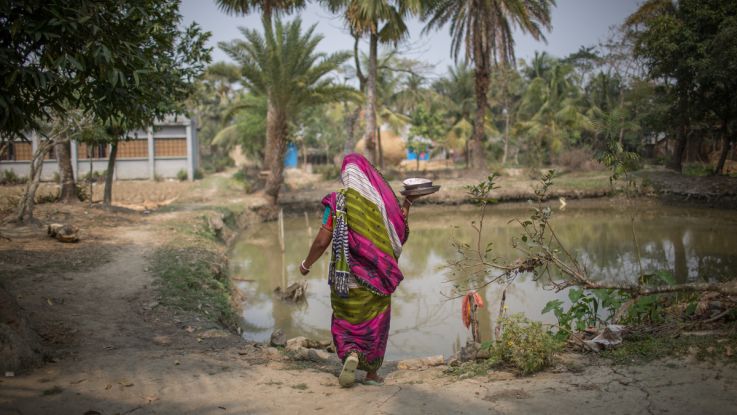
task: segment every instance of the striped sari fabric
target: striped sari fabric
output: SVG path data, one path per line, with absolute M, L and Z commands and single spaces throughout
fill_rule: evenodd
M 323 204 L 331 209 L 333 216 L 333 245 L 329 279 L 333 312 L 331 329 L 338 355 L 343 361 L 351 352 L 359 355 L 359 369 L 372 371 L 378 369 L 383 361 L 389 330 L 391 305 L 390 297 L 404 277 L 398 267 L 398 259 L 409 232 L 406 220 L 402 215 L 398 200 L 390 187 L 374 167 L 361 155 L 351 154 L 345 157 L 341 171 L 341 178 L 344 188 L 325 197 Z

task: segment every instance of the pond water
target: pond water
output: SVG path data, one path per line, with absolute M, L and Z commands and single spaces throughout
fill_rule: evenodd
M 569 202 L 563 211 L 557 203 L 551 205 L 555 212 L 552 224 L 562 240 L 596 278 L 620 281 L 637 274 L 639 268 L 633 243 L 631 219 L 633 215 L 644 270 L 667 269 L 680 281 L 722 280 L 737 276 L 737 211 L 702 208 L 665 206 L 647 201 L 638 201 L 636 209 L 621 201 L 601 200 Z M 244 294 L 243 315 L 244 338 L 267 342 L 273 329 L 282 328 L 289 337 L 300 335 L 321 339 L 330 339 L 330 298 L 326 275 L 329 261 L 329 249 L 313 267 L 308 277 L 302 277 L 297 268 L 306 254 L 319 225 L 320 215 L 314 212 L 309 216 L 310 230 L 304 216 L 285 217 L 285 254 L 280 252 L 276 222 L 254 226 L 242 234 L 231 252 L 231 271 L 237 287 Z M 457 254 L 451 243 L 453 239 L 470 242 L 475 234 L 469 223 L 478 218 L 478 207 L 457 207 L 419 206 L 410 213 L 410 234 L 399 263 L 405 277 L 392 298 L 392 321 L 386 359 L 390 360 L 438 354 L 449 355 L 471 335 L 461 322 L 460 299 L 447 299 L 452 291 L 451 270 L 442 267 Z M 484 225 L 484 240 L 494 242 L 496 256 L 513 260 L 517 254 L 509 241 L 519 234 L 519 226 L 508 222 L 513 218 L 524 218 L 531 207 L 526 204 L 490 205 Z M 507 291 L 508 313 L 522 312 L 532 319 L 554 323 L 552 314 L 541 314 L 542 307 L 551 299 L 567 300 L 566 293 L 545 290 L 528 276 L 521 276 Z M 480 310 L 480 329 L 482 338 L 488 338 L 497 312 L 503 286 L 491 285 L 479 291 L 488 307 Z M 272 293 L 275 288 L 302 278 L 308 279 L 307 300 L 304 304 L 292 304 L 276 299 Z

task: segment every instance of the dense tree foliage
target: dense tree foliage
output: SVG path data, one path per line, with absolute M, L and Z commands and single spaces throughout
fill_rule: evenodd
M 69 106 L 93 113 L 102 123 L 115 119 L 131 127 L 149 125 L 155 117 L 162 116 L 180 108 L 189 91 L 189 86 L 209 58 L 209 49 L 205 47 L 206 37 L 195 24 L 179 30 L 178 1 L 135 0 L 122 3 L 110 0 L 92 2 L 55 0 L 43 1 L 0 2 L 0 73 L 3 80 L 0 89 L 0 130 L 5 134 L 15 134 L 36 126 L 39 118 L 49 118 L 54 112 L 63 113 Z
M 300 18 L 285 24 L 279 18 L 272 24 L 264 19 L 264 34 L 252 29 L 241 28 L 244 39 L 219 44 L 240 66 L 241 83 L 253 95 L 265 98 L 267 107 L 266 116 L 266 144 L 264 154 L 264 164 L 270 170 L 265 189 L 266 194 L 275 205 L 283 179 L 284 158 L 286 147 L 295 119 L 304 108 L 350 98 L 354 89 L 334 82 L 330 75 L 351 56 L 347 51 L 328 54 L 316 52 L 316 47 L 324 37 L 314 33 L 315 25 L 303 32 Z
M 48 145 L 40 146 L 33 159 L 41 158 L 56 142 L 69 140 L 65 119 L 68 111 L 79 110 L 92 116 L 94 123 L 106 126 L 116 139 L 112 141 L 105 194 L 105 204 L 110 205 L 117 139 L 124 139 L 126 131 L 150 126 L 156 118 L 182 111 L 195 79 L 201 73 L 209 59 L 210 49 L 204 46 L 209 34 L 202 32 L 196 24 L 180 29 L 179 1 L 132 0 L 124 3 L 108 0 L 94 2 L 50 0 L 50 1 L 0 2 L 0 73 L 3 79 L 0 94 L 0 131 L 6 138 L 34 128 L 39 129 L 45 120 L 60 120 L 47 136 Z M 18 217 L 22 220 L 32 213 L 22 201 Z M 26 192 L 25 200 L 32 200 L 32 196 Z M 40 168 L 35 172 L 40 176 Z
M 463 44 L 465 46 L 463 56 L 474 65 L 475 94 L 476 103 L 473 127 L 473 156 L 475 168 L 480 168 L 486 165 L 483 144 L 485 133 L 485 119 L 487 115 L 488 103 L 487 97 L 492 69 L 501 65 L 515 64 L 514 43 L 512 29 L 516 27 L 538 39 L 544 39 L 543 30 L 551 28 L 551 7 L 555 4 L 554 0 L 496 0 L 478 1 L 456 0 L 430 0 L 427 4 L 423 14 L 427 22 L 426 30 L 437 29 L 449 23 L 452 40 L 452 55 L 457 59 Z
M 634 41 L 634 54 L 643 60 L 650 78 L 659 82 L 671 97 L 669 109 L 670 117 L 677 127 L 678 145 L 673 155 L 672 166 L 679 171 L 689 136 L 714 134 L 722 137 L 722 153 L 715 172 L 722 170 L 730 142 L 734 141 L 737 112 L 737 79 L 734 75 L 737 68 L 737 46 L 734 41 L 737 30 L 737 3 L 714 0 L 685 0 L 681 1 L 663 0 L 648 0 L 627 21 L 631 37 Z

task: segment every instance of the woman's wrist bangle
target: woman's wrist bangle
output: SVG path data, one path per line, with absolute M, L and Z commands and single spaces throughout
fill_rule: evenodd
M 310 271 L 310 268 L 306 266 L 305 265 L 305 261 L 303 260 L 300 265 L 300 268 L 305 271 Z

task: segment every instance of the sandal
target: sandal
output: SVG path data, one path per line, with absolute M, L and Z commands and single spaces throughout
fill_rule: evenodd
M 345 360 L 343 367 L 339 376 L 339 382 L 340 386 L 344 387 L 348 387 L 352 386 L 355 382 L 355 374 L 359 361 L 357 356 L 355 353 L 351 353 Z
M 384 384 L 383 380 L 364 379 L 364 381 L 362 382 L 364 385 L 373 386 L 383 386 Z

